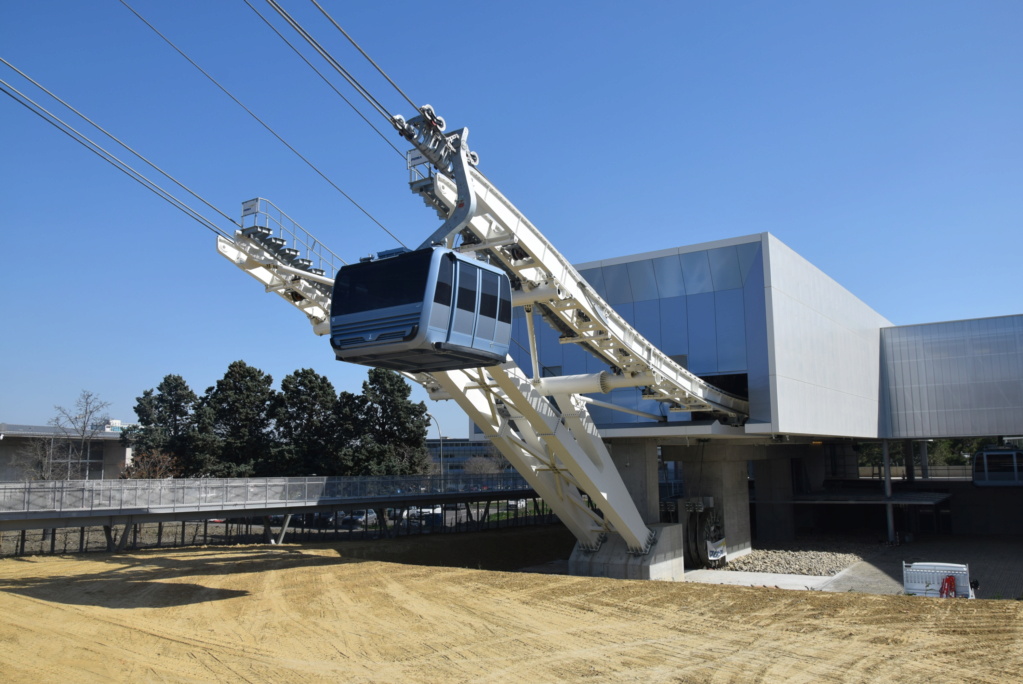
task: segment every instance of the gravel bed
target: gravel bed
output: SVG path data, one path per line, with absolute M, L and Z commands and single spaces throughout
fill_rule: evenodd
M 882 544 L 863 540 L 814 537 L 785 543 L 771 544 L 763 548 L 756 548 L 749 554 L 728 563 L 723 569 L 742 572 L 755 572 L 817 576 L 832 576 L 858 562 L 875 554 L 884 548 Z

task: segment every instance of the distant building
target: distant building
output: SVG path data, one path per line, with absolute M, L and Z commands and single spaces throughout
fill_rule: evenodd
M 115 419 L 101 425 L 93 426 L 83 445 L 76 438 L 74 448 L 68 448 L 69 435 L 58 427 L 0 423 L 0 481 L 18 481 L 30 479 L 116 479 L 131 460 L 131 449 L 121 445 L 120 432 L 129 425 Z
M 485 439 L 446 438 L 442 439 L 427 439 L 426 444 L 432 459 L 440 472 L 449 473 L 464 473 L 466 462 L 473 458 L 501 457 L 499 452 L 493 447 L 490 441 Z

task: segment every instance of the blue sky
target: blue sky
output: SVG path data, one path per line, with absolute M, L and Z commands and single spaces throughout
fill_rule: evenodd
M 1023 246 L 1023 7 L 1020 2 L 529 2 L 324 2 L 324 6 L 416 103 L 431 103 L 451 128 L 468 126 L 484 172 L 572 261 L 579 262 L 770 231 L 893 323 L 906 324 L 1022 313 L 1019 259 Z M 44 423 L 87 388 L 111 403 L 110 416 L 132 421 L 135 398 L 170 373 L 181 374 L 199 394 L 239 358 L 280 378 L 298 368 L 313 367 L 341 389 L 358 390 L 366 370 L 334 361 L 327 340 L 313 336 L 304 318 L 217 255 L 212 234 L 4 96 L 0 98 L 0 222 L 5 286 L 0 294 L 0 422 Z M 98 122 L 233 217 L 250 197 L 268 197 L 346 260 L 397 245 L 116 1 L 3 0 L 0 4 L 0 55 Z M 242 1 L 129 0 L 134 7 L 401 239 L 415 246 L 439 223 L 407 188 L 404 162 L 271 32 Z M 307 2 L 282 3 L 393 112 L 411 116 L 410 108 Z M 466 435 L 467 421 L 452 404 L 430 406 L 446 435 Z M 60 109 L 2 63 L 0 78 L 52 108 Z

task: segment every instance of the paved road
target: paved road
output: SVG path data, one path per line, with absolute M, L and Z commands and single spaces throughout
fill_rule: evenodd
M 749 573 L 714 570 L 694 570 L 686 573 L 686 581 L 753 586 L 769 586 L 792 589 L 881 594 L 902 594 L 902 562 L 938 562 L 965 563 L 970 566 L 971 579 L 981 582 L 976 597 L 988 599 L 1023 599 L 1023 537 L 951 537 L 945 536 L 922 539 L 909 544 L 884 548 L 865 560 L 855 564 L 833 577 L 816 577 L 762 573 Z
M 902 562 L 947 562 L 969 564 L 971 579 L 979 581 L 978 598 L 999 599 L 1023 599 L 1023 539 L 1016 537 L 935 537 L 900 546 L 886 548 L 873 557 L 856 564 L 834 578 L 822 588 L 827 591 L 858 591 L 866 593 L 893 594 L 902 592 Z

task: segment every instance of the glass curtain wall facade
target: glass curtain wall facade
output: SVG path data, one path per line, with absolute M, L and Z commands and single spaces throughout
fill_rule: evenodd
M 725 390 L 760 401 L 760 412 L 769 412 L 766 314 L 762 236 L 757 235 L 720 246 L 690 251 L 683 248 L 583 265 L 578 269 L 594 290 L 647 339 L 688 370 Z M 535 315 L 541 376 L 584 374 L 608 370 L 606 365 L 573 344 L 559 344 L 559 334 Z M 668 413 L 666 405 L 640 399 L 640 388 L 616 389 L 606 396 L 595 397 L 626 408 L 663 415 L 671 422 L 693 420 L 689 413 Z M 526 374 L 532 372 L 523 309 L 515 308 L 511 354 Z M 657 422 L 650 419 L 591 405 L 590 412 L 599 428 Z
M 448 438 L 442 441 L 437 439 L 426 439 L 426 446 L 434 463 L 445 472 L 455 472 L 460 473 L 464 471 L 466 462 L 473 458 L 484 458 L 495 457 L 499 460 L 504 457 L 494 448 L 489 440 Z M 478 433 L 478 428 L 473 427 Z

